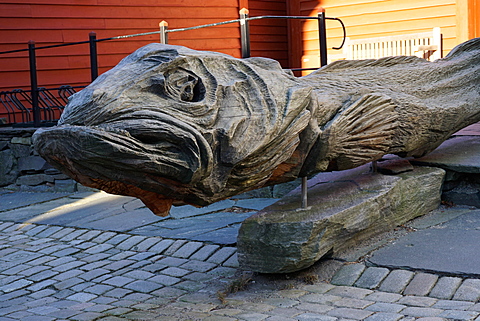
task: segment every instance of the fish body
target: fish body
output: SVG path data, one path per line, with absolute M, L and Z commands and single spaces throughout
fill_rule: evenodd
M 139 197 L 155 214 L 166 215 L 171 206 L 187 204 L 202 206 L 260 187 L 284 182 L 323 171 L 348 169 L 379 159 L 386 154 L 419 157 L 434 149 L 456 131 L 480 120 L 480 39 L 473 39 L 457 47 L 446 58 L 431 62 L 415 57 L 392 57 L 376 60 L 342 61 L 331 64 L 307 76 L 298 78 L 281 68 L 278 62 L 264 58 L 237 59 L 221 53 L 198 51 L 179 46 L 152 44 L 140 48 L 82 90 L 71 97 L 57 127 L 36 130 L 34 141 L 37 151 L 50 163 L 84 185 L 101 189 L 111 193 Z

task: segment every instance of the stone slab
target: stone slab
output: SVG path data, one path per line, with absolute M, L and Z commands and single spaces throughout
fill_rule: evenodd
M 293 191 L 276 203 L 251 216 L 242 223 L 237 242 L 240 267 L 263 273 L 280 273 L 298 271 L 311 265 L 328 253 L 335 254 L 381 232 L 385 232 L 414 218 L 423 215 L 436 208 L 440 202 L 440 191 L 445 171 L 441 169 L 422 167 L 417 167 L 412 171 L 393 176 L 369 173 L 369 164 L 354 169 L 340 172 L 322 173 L 309 180 L 308 199 L 309 208 L 301 209 L 301 196 L 299 188 Z
M 427 271 L 449 275 L 466 276 L 480 276 L 480 257 L 477 246 L 472 246 L 472 244 L 477 244 L 480 237 L 480 210 L 473 210 L 447 222 L 432 228 L 417 231 L 409 234 L 401 238 L 394 243 L 375 252 L 369 261 L 375 265 L 396 268 L 406 267 L 410 269 Z
M 463 173 L 480 173 L 480 136 L 454 136 L 443 143 L 435 150 L 424 157 L 410 160 L 412 164 L 424 166 L 432 166 Z
M 6 211 L 30 205 L 30 204 L 41 203 L 64 197 L 70 194 L 68 193 L 38 193 L 16 192 L 11 192 L 9 193 L 2 193 L 0 196 L 0 212 Z

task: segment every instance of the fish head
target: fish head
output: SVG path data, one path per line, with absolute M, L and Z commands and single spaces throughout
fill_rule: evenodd
M 297 78 L 282 69 L 277 62 L 265 58 L 237 59 L 221 53 L 198 51 L 179 46 L 151 44 L 139 49 L 124 59 L 115 67 L 101 75 L 86 88 L 71 96 L 57 127 L 38 129 L 33 138 L 38 153 L 53 165 L 84 185 L 101 189 L 111 193 L 139 197 L 155 214 L 166 215 L 171 205 L 191 204 L 202 206 L 241 192 L 247 185 L 264 181 L 266 176 L 243 184 L 231 183 L 232 171 L 260 152 L 286 128 L 291 128 L 298 118 L 303 119 L 297 127 L 304 127 L 304 101 L 298 113 L 289 102 Z M 277 86 L 268 86 L 275 81 Z

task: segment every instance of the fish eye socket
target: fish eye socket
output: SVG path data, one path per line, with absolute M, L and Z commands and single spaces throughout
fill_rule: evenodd
M 173 98 L 178 100 L 190 102 L 197 102 L 203 100 L 205 93 L 205 88 L 201 79 L 197 76 L 191 72 L 187 70 L 179 68 L 168 72 L 165 75 L 165 82 L 164 84 L 166 93 Z

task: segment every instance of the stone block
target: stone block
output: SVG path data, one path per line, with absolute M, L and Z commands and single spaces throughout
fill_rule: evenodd
M 10 142 L 12 143 L 10 144 L 17 144 L 28 145 L 28 146 L 32 145 L 32 142 L 31 137 L 13 137 Z
M 21 176 L 16 180 L 16 184 L 18 185 L 22 185 L 35 186 L 48 182 L 53 183 L 54 179 L 49 175 L 43 174 L 34 174 L 32 175 L 27 175 Z
M 9 149 L 5 149 L 7 150 L 0 151 L 0 186 L 5 186 L 14 183 L 18 175 L 18 174 L 14 169 L 15 160 L 12 151 Z
M 42 157 L 38 156 L 28 156 L 26 157 L 22 157 L 18 159 L 18 163 L 19 171 L 41 171 L 51 167 Z
M 365 265 L 360 263 L 355 264 L 348 264 L 343 266 L 334 276 L 331 281 L 332 284 L 337 285 L 348 286 L 352 286 L 358 279 L 365 269 Z
M 14 144 L 10 144 L 10 148 L 16 158 L 25 157 L 26 157 L 30 156 L 31 152 L 32 149 L 30 145 Z
M 382 232 L 388 231 L 416 217 L 423 215 L 436 208 L 440 203 L 441 188 L 445 171 L 437 168 L 417 167 L 412 171 L 394 175 L 373 174 L 369 172 L 369 165 L 341 172 L 322 173 L 309 181 L 308 200 L 309 208 L 301 209 L 301 195 L 299 187 L 281 200 L 246 219 L 241 226 L 237 241 L 239 263 L 242 268 L 265 273 L 281 273 L 297 271 L 312 265 L 327 253 L 336 254 Z
M 71 179 L 67 179 L 65 180 L 55 180 L 55 191 L 60 192 L 73 192 L 77 191 L 77 182 Z

